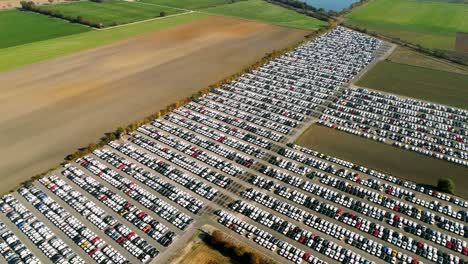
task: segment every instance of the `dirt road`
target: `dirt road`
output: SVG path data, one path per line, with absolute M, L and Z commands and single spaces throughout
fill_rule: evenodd
M 222 17 L 211 17 L 206 19 L 145 35 L 112 45 L 33 65 L 0 74 L 0 175 L 2 182 L 0 193 L 10 190 L 22 181 L 61 162 L 64 156 L 91 142 L 96 142 L 103 134 L 153 113 L 166 106 L 234 73 L 258 60 L 268 52 L 285 47 L 303 38 L 307 31 L 279 27 L 255 22 Z

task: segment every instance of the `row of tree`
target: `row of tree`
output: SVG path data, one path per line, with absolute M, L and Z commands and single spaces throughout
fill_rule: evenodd
M 254 252 L 244 246 L 234 243 L 230 240 L 227 240 L 224 235 L 221 231 L 216 230 L 211 234 L 209 241 L 209 245 L 220 252 L 224 255 L 229 257 L 235 261 L 235 262 L 249 264 L 274 264 L 275 262 L 269 258 L 262 257 L 261 255 L 256 252 Z
M 37 6 L 34 2 L 30 1 L 22 1 L 20 2 L 22 9 L 54 17 L 62 19 L 69 21 L 73 23 L 77 23 L 97 28 L 102 28 L 105 26 L 101 23 L 98 23 L 84 19 L 82 16 L 73 16 L 65 15 L 57 11 L 40 8 L 40 6 Z

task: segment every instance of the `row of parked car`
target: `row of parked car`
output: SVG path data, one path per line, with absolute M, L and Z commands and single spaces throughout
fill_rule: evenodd
M 86 175 L 79 169 L 69 166 L 65 172 L 71 180 L 102 202 L 121 216 L 125 218 L 135 226 L 148 234 L 162 244 L 160 240 L 167 232 L 171 232 L 167 226 L 159 222 L 135 205 L 115 192 L 103 185 L 93 178 Z M 176 208 L 161 199 L 155 195 L 145 191 L 138 192 L 128 188 L 124 193 L 147 208 L 178 228 L 183 229 L 194 220 L 182 213 Z M 66 173 L 72 170 L 74 174 Z
M 315 172 L 310 175 L 319 176 L 321 184 L 306 182 L 299 183 L 300 188 L 308 192 L 326 199 L 378 220 L 382 222 L 388 213 L 378 207 L 373 206 L 366 202 L 368 201 L 392 210 L 396 213 L 405 214 L 415 219 L 413 220 L 407 219 L 398 214 L 399 221 L 395 221 L 394 215 L 391 214 L 388 216 L 390 224 L 399 228 L 403 227 L 400 221 L 404 221 L 409 226 L 414 226 L 418 225 L 422 229 L 426 230 L 432 235 L 424 235 L 423 238 L 441 245 L 465 255 L 468 251 L 466 244 L 462 242 L 466 236 L 464 232 L 464 225 L 451 221 L 444 220 L 430 212 L 421 210 L 396 199 L 391 199 L 370 190 L 355 186 L 325 174 Z M 357 198 L 364 199 L 364 201 L 355 200 L 339 192 L 334 191 L 322 185 L 323 184 L 331 186 L 343 192 L 356 196 Z M 451 236 L 437 230 L 438 228 L 449 229 L 450 231 L 458 236 Z M 424 226 L 424 222 L 434 226 L 432 228 Z M 436 225 L 436 219 L 441 222 Z M 298 187 L 297 182 L 294 186 Z
M 250 168 L 254 163 L 255 160 L 246 155 L 238 153 L 238 149 L 233 149 L 223 146 L 226 138 L 221 137 L 214 141 L 209 140 L 199 135 L 179 127 L 178 126 L 184 127 L 186 124 L 185 119 L 170 118 L 174 116 L 167 115 L 164 119 L 170 120 L 173 124 L 159 120 L 152 122 L 153 128 L 147 127 L 149 129 L 153 131 L 160 129 L 170 134 L 192 143 L 197 146 L 190 146 L 190 148 L 195 150 L 197 154 L 192 153 L 191 157 L 195 155 L 197 157 L 205 152 L 196 148 L 203 148 L 228 160 L 233 161 L 240 165 Z M 237 166 L 234 166 L 228 163 L 220 165 L 216 164 L 214 166 L 216 167 L 232 169 L 237 174 L 243 173 L 243 169 Z M 250 146 L 248 150 L 253 149 Z M 260 151 L 255 153 L 261 153 Z M 254 154 L 251 151 L 250 154 Z
M 402 231 L 398 230 L 404 226 L 405 231 L 441 245 L 458 252 L 466 256 L 467 251 L 466 246 L 466 241 L 448 236 L 440 232 L 431 229 L 407 219 L 403 218 L 399 215 L 383 211 L 366 205 L 352 199 L 347 199 L 341 195 L 336 193 L 322 193 L 322 189 L 314 184 L 315 188 L 308 188 L 312 183 L 305 182 L 303 189 L 333 202 L 337 205 L 352 209 L 354 212 L 345 212 L 341 208 L 333 207 L 331 209 L 328 203 L 319 201 L 314 198 L 307 195 L 296 190 L 292 190 L 279 184 L 274 184 L 272 189 L 276 194 L 308 208 L 334 218 L 357 229 L 387 241 L 399 247 L 407 249 L 408 242 L 413 242 L 414 239 L 405 235 Z M 272 203 L 271 197 L 262 194 L 253 190 L 249 190 L 248 194 L 248 198 L 255 197 L 254 200 L 261 199 L 267 199 L 268 203 Z M 355 212 L 377 219 L 379 222 L 374 222 L 370 219 L 357 215 Z M 414 241 L 424 247 L 431 247 L 422 241 Z M 423 257 L 437 260 L 437 256 L 429 255 Z M 275 205 L 279 205 L 280 201 L 275 201 Z M 288 212 L 293 212 L 298 210 L 293 210 L 289 209 Z M 384 223 L 380 223 L 383 219 L 387 219 Z M 393 230 L 392 227 L 397 227 L 397 230 Z M 439 253 L 445 254 L 443 251 Z M 451 257 L 449 253 L 447 257 Z M 452 256 L 455 260 L 457 258 Z
M 205 166 L 194 160 L 194 158 L 189 158 L 175 151 L 168 147 L 161 145 L 138 134 L 133 134 L 129 139 L 129 141 L 159 156 L 164 158 L 168 161 L 172 162 L 180 167 L 213 183 L 223 188 L 227 188 L 232 182 L 232 179 L 215 171 L 210 169 L 209 167 Z M 134 146 L 126 145 L 123 147 L 133 150 Z M 219 161 L 211 164 L 213 166 L 220 165 Z M 218 159 L 220 162 L 221 160 L 219 157 Z
M 221 140 L 224 143 L 235 148 L 237 148 L 238 143 L 242 144 L 242 141 L 237 141 L 234 139 L 225 138 L 223 134 L 218 134 L 215 130 L 219 131 L 219 133 L 224 133 L 228 135 L 247 142 L 245 145 L 241 145 L 242 151 L 250 155 L 253 155 L 245 150 L 251 148 L 255 154 L 254 157 L 260 154 L 259 158 L 263 157 L 262 148 L 267 150 L 271 149 L 271 142 L 267 139 L 249 132 L 245 132 L 233 126 L 231 126 L 196 112 L 189 109 L 185 109 L 182 111 L 178 108 L 170 114 L 168 120 L 171 121 L 171 118 L 178 115 L 184 118 L 186 123 L 191 125 L 185 127 L 191 129 L 195 132 L 207 136 L 208 132 L 207 132 L 210 128 L 215 129 L 210 131 L 211 133 L 216 134 L 217 141 Z M 233 145 L 229 144 L 229 141 L 234 141 Z M 260 149 L 256 147 L 260 147 Z
M 12 231 L 8 229 L 4 223 L 0 222 L 0 253 L 8 264 L 18 264 L 22 263 L 31 264 L 37 264 L 41 263 L 37 257 L 33 255 L 29 249 L 24 245 Z
M 152 258 L 158 255 L 159 251 L 133 231 L 123 225 L 113 217 L 105 212 L 105 210 L 98 206 L 79 191 L 75 190 L 62 179 L 54 175 L 40 179 L 40 182 L 84 217 L 101 230 L 105 231 L 106 234 L 124 248 L 131 254 L 143 262 L 147 262 Z M 121 226 L 127 230 L 128 230 L 128 234 L 117 233 L 121 236 L 114 235 L 114 236 L 109 235 L 109 230 L 114 230 L 117 226 Z M 125 259 L 121 254 L 115 254 L 111 256 L 115 262 L 125 261 Z M 99 242 L 100 238 L 96 239 L 96 241 L 91 240 L 91 242 Z M 108 250 L 115 251 L 112 247 Z
M 335 127 L 339 126 L 345 131 L 371 138 L 384 142 L 388 139 L 392 141 L 394 145 L 426 155 L 456 163 L 468 167 L 468 147 L 467 142 L 468 132 L 467 127 L 468 111 L 424 102 L 413 99 L 404 99 L 393 95 L 376 92 L 361 88 L 357 89 L 348 88 L 322 113 L 321 120 L 324 125 Z
M 366 198 L 371 201 L 397 211 L 402 210 L 405 214 L 427 223 L 434 224 L 438 222 L 444 229 L 464 237 L 468 237 L 468 227 L 462 223 L 468 221 L 468 215 L 465 210 L 454 211 L 450 205 L 444 205 L 437 201 L 433 201 L 429 202 L 422 198 L 418 198 L 411 192 L 400 188 L 391 184 L 381 182 L 374 178 L 362 178 L 360 174 L 344 168 L 338 169 L 324 161 L 309 157 L 306 158 L 302 153 L 289 149 L 281 149 L 278 153 L 286 157 L 333 174 L 353 182 L 354 186 L 348 189 L 344 188 L 352 183 L 326 176 L 324 173 L 315 174 L 320 176 L 326 184 L 335 187 L 339 186 L 342 190 L 346 190 L 360 196 L 360 198 Z M 415 206 L 420 205 L 430 210 L 426 211 Z M 389 196 L 393 196 L 405 200 L 396 200 Z M 440 216 L 436 213 L 441 213 L 449 217 Z M 360 185 L 363 187 L 356 186 L 356 184 Z
M 205 206 L 204 202 L 188 193 L 181 190 L 172 184 L 155 175 L 134 163 L 108 149 L 103 149 L 101 150 L 95 150 L 93 153 L 98 157 L 112 165 L 116 168 L 126 173 L 145 185 L 156 191 L 159 194 L 175 202 L 189 211 L 196 214 Z
M 289 238 L 307 246 L 310 248 L 342 263 L 373 263 L 355 252 L 348 254 L 349 250 L 338 245 L 331 240 L 323 239 L 319 236 L 305 229 L 291 223 L 254 205 L 248 203 L 242 200 L 238 200 L 230 205 L 231 209 L 246 216 L 255 221 Z M 287 208 L 278 207 L 275 211 L 287 215 Z M 324 230 L 314 227 L 316 229 L 326 234 L 331 235 L 331 229 Z
M 231 176 L 235 176 L 243 173 L 243 169 L 240 167 L 228 161 L 220 159 L 220 157 L 233 161 L 248 168 L 253 164 L 253 159 L 252 159 L 245 155 L 239 154 L 235 151 L 225 147 L 218 143 L 211 141 L 182 129 L 177 129 L 176 126 L 166 123 L 156 121 L 152 123 L 157 127 L 152 129 L 148 128 L 154 132 L 152 132 L 140 127 L 138 131 L 171 147 L 214 167 Z M 193 145 L 184 142 L 171 135 L 174 135 L 186 141 L 195 144 Z M 156 128 L 163 130 L 159 132 Z M 210 151 L 211 153 L 204 151 L 206 150 Z M 176 132 L 171 130 L 176 129 Z
M 331 156 L 291 143 L 287 147 L 307 155 L 313 156 L 327 162 L 324 165 L 325 168 L 330 166 L 329 162 L 330 162 L 342 167 L 352 169 L 357 172 L 357 177 L 361 178 L 363 181 L 367 179 L 373 182 L 377 185 L 381 185 L 380 180 L 384 180 L 387 187 L 391 190 L 390 194 L 400 198 L 407 196 L 412 200 L 419 200 L 419 204 L 423 205 L 423 206 L 432 204 L 426 200 L 429 199 L 437 199 L 432 202 L 439 203 L 438 199 L 442 202 L 448 202 L 464 208 L 468 208 L 468 200 L 464 200 L 458 197 L 443 193 L 412 182 L 397 178 L 393 176 L 377 171 Z M 451 216 L 453 211 L 447 204 L 446 206 L 440 205 L 438 211 Z M 458 219 L 458 213 L 462 219 L 465 214 L 466 217 L 466 212 L 460 211 L 456 213 Z M 426 199 L 418 197 L 417 193 L 422 194 L 422 197 L 426 197 Z M 298 157 L 299 161 L 305 159 L 305 157 Z
M 86 262 L 74 252 L 62 239 L 58 238 L 54 232 L 41 221 L 34 216 L 31 212 L 12 195 L 8 194 L 3 197 L 1 201 L 0 208 L 1 211 L 6 214 L 10 221 L 17 226 L 44 255 L 53 263 L 64 263 L 83 264 Z M 68 234 L 69 238 L 81 237 L 77 231 Z M 59 227 L 63 230 L 67 230 L 68 224 L 64 223 Z
M 277 238 L 269 233 L 254 225 L 249 224 L 244 221 L 225 211 L 219 210 L 214 213 L 219 217 L 218 222 L 233 231 L 241 235 L 242 235 L 263 247 L 275 252 L 288 260 L 298 264 L 302 263 L 302 261 L 313 264 L 327 264 L 327 262 L 321 260 L 317 257 L 294 246 L 283 240 Z
M 109 145 L 120 152 L 130 157 L 151 168 L 155 171 L 180 184 L 188 189 L 209 200 L 214 199 L 218 194 L 218 190 L 208 185 L 202 181 L 188 174 L 181 171 L 168 163 L 153 156 L 128 144 L 119 144 L 115 142 L 110 142 Z M 227 183 L 225 182 L 217 182 L 220 184 Z M 204 174 L 200 174 L 201 177 L 205 176 Z M 213 180 L 211 176 L 208 180 Z

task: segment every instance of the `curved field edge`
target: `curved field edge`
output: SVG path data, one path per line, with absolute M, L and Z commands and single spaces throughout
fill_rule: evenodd
M 203 9 L 200 11 L 213 14 L 236 17 L 252 20 L 260 21 L 280 26 L 282 26 L 303 29 L 316 29 L 325 26 L 326 22 L 317 19 L 303 14 L 298 13 L 292 10 L 281 7 L 267 2 L 263 0 L 246 0 L 218 6 L 210 8 Z
M 146 33 L 160 30 L 190 22 L 196 20 L 205 18 L 209 16 L 208 14 L 196 13 L 187 13 L 187 14 L 150 21 L 114 28 L 107 30 L 95 30 L 83 33 L 52 39 L 1 49 L 0 50 L 0 71 L 5 71 L 29 64 L 35 63 L 59 57 L 81 51 L 109 44 L 118 41 L 123 40 Z

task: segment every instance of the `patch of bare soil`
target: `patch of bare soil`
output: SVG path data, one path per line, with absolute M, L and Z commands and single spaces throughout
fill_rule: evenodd
M 303 30 L 299 30 L 232 18 L 220 17 L 209 18 L 148 34 L 108 46 L 24 67 L 0 74 L 0 175 L 2 182 L 0 193 L 8 191 L 21 182 L 61 162 L 66 155 L 91 142 L 95 142 L 105 133 L 147 116 L 228 76 L 257 61 L 268 52 L 283 48 L 302 39 L 308 32 Z

